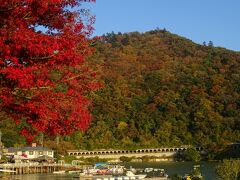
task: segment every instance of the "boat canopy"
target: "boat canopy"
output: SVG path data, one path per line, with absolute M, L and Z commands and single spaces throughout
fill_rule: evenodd
M 98 168 L 102 168 L 107 166 L 109 164 L 106 162 L 98 162 L 97 164 L 96 162 L 94 166 Z

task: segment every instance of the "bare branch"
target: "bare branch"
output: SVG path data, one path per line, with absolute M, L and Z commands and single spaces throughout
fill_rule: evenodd
M 17 91 L 13 91 L 15 92 L 12 92 L 12 94 L 18 97 L 30 100 L 31 99 L 33 98 L 30 96 L 23 96 L 18 94 Z
M 54 55 L 53 53 L 53 55 L 41 57 L 30 57 L 31 60 L 42 60 L 51 59 Z
M 72 77 L 65 80 L 63 81 L 66 82 L 67 82 L 78 78 L 82 76 L 83 75 L 78 75 L 73 77 Z
M 5 12 L 10 11 L 14 9 L 19 6 L 19 3 L 18 3 L 14 6 L 10 7 L 6 9 L 0 9 L 0 12 Z
M 31 90 L 44 89 L 50 89 L 53 87 L 47 86 L 43 86 L 41 87 L 35 87 L 28 89 L 14 88 L 14 91 L 20 91 L 18 90 L 26 91 Z

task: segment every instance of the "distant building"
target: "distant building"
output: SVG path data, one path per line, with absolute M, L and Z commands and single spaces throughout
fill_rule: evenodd
M 39 158 L 43 156 L 46 157 L 53 158 L 54 156 L 54 151 L 48 148 L 44 147 L 38 147 L 34 142 L 31 147 L 19 147 L 17 148 L 13 147 L 7 148 L 7 152 L 6 150 L 5 155 L 10 156 L 17 157 L 21 157 L 22 159 L 26 159 L 31 160 Z

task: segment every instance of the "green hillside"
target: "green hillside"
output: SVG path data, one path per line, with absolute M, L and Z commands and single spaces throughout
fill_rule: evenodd
M 127 148 L 173 146 L 186 145 L 199 145 L 214 151 L 217 151 L 232 142 L 237 142 L 240 138 L 240 54 L 223 48 L 214 48 L 211 42 L 207 46 L 197 44 L 185 38 L 170 33 L 165 30 L 154 30 L 142 34 L 137 32 L 123 34 L 119 33 L 117 34 L 111 33 L 106 35 L 101 42 L 96 45 L 97 51 L 90 61 L 94 67 L 100 68 L 101 78 L 104 83 L 104 88 L 95 94 L 90 95 L 94 99 L 93 108 L 94 120 L 89 130 L 82 138 L 81 147 L 96 148 Z

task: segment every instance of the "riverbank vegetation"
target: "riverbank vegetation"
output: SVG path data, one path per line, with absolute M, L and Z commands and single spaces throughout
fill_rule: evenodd
M 182 152 L 178 152 L 175 157 L 175 160 L 180 161 L 189 161 L 198 162 L 202 160 L 203 159 L 204 161 L 204 156 L 198 151 L 194 148 L 188 148 L 187 150 Z
M 231 159 L 229 160 L 230 159 L 226 159 L 224 160 L 216 166 L 216 173 L 219 179 L 224 180 L 236 180 L 240 178 L 240 161 L 239 159 L 235 160 Z

